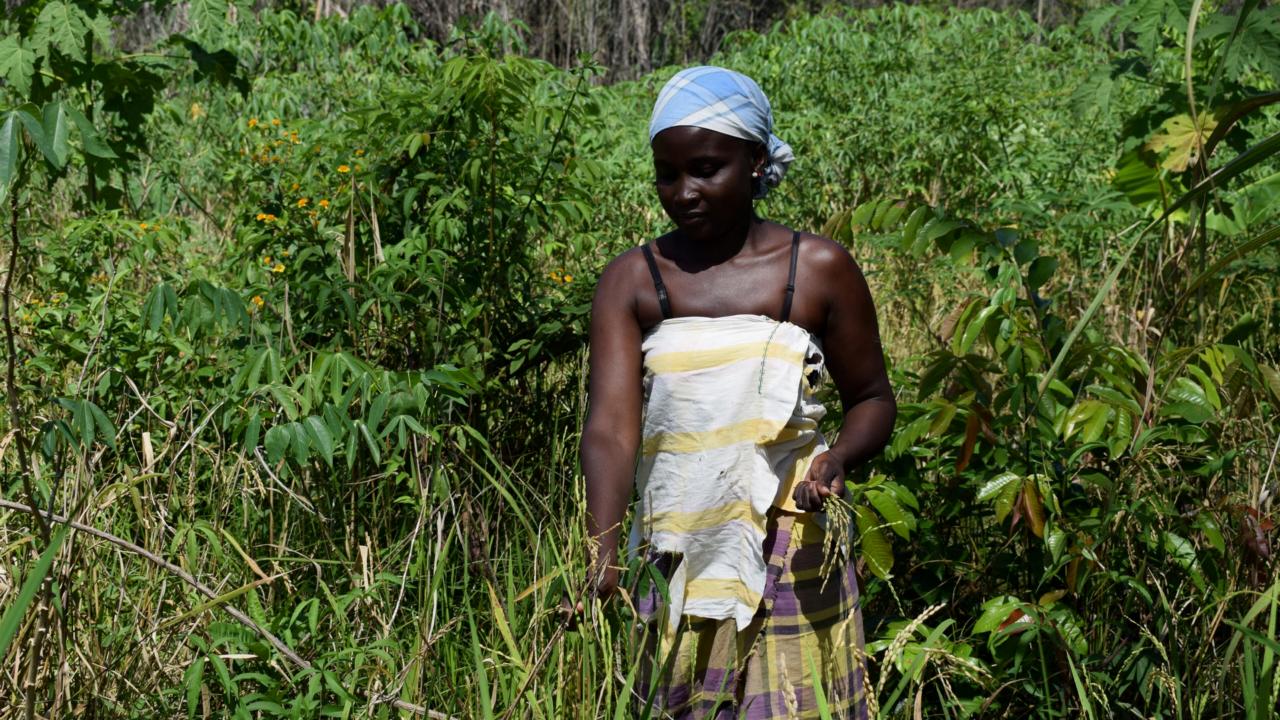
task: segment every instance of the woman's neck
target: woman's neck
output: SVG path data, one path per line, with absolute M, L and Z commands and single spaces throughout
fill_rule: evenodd
M 688 238 L 679 233 L 674 236 L 678 242 L 674 259 L 684 261 L 701 269 L 721 264 L 739 255 L 744 249 L 749 247 L 755 237 L 763 227 L 764 221 L 753 213 L 750 217 L 736 226 L 718 235 L 695 241 Z

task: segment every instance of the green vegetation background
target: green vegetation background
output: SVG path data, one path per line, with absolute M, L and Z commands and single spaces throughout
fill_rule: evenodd
M 37 0 L 0 19 L 0 210 L 4 231 L 5 422 L 0 440 L 0 717 L 635 717 L 632 619 L 625 596 L 570 632 L 555 611 L 562 593 L 580 594 L 585 552 L 576 442 L 584 407 L 585 325 L 594 278 L 610 257 L 663 231 L 667 222 L 654 196 L 644 130 L 653 95 L 676 67 L 610 85 L 589 61 L 565 70 L 529 56 L 520 26 L 484 17 L 430 41 L 403 5 L 322 18 L 211 0 L 143 7 L 131 0 Z M 867 623 L 871 704 L 885 717 L 1275 717 L 1280 692 L 1276 520 L 1280 316 L 1276 281 L 1280 212 L 1280 7 L 1141 0 L 1092 10 L 1075 23 L 1047 30 L 1025 14 L 902 6 L 791 17 L 767 33 L 731 32 L 712 61 L 752 74 L 772 97 L 779 132 L 799 157 L 761 214 L 845 242 L 872 282 L 901 415 L 891 448 L 859 477 L 852 508 Z M 186 13 L 185 27 L 140 50 L 114 42 L 123 25 L 154 12 Z

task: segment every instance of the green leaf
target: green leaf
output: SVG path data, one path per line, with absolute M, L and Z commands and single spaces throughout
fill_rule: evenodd
M 34 75 L 36 55 L 29 47 L 24 45 L 20 36 L 8 36 L 0 39 L 0 75 L 23 97 L 29 96 L 31 89 L 31 81 Z
M 1037 290 L 1044 285 L 1058 268 L 1059 263 L 1056 258 L 1045 256 L 1041 256 L 1032 261 L 1027 273 L 1027 284 L 1033 291 Z
M 274 465 L 283 457 L 289 446 L 289 434 L 284 426 L 277 425 L 269 429 L 266 434 L 264 440 L 264 445 L 267 451 L 267 458 L 269 463 Z
M 922 243 L 937 242 L 956 229 L 966 226 L 967 223 L 957 220 L 945 220 L 936 218 L 931 220 L 922 227 L 918 237 Z
M 114 438 L 116 434 L 116 429 L 104 412 L 95 404 L 90 401 L 85 401 L 84 404 L 92 416 L 98 432 L 107 446 L 114 451 L 116 448 Z
M 1018 474 L 1010 472 L 1005 472 L 986 482 L 979 490 L 977 496 L 977 500 L 981 502 L 993 500 L 1002 494 L 1007 486 L 1014 485 L 1021 478 Z
M 103 142 L 94 126 L 81 111 L 73 107 L 67 107 L 66 111 L 79 131 L 82 145 L 86 154 L 103 159 L 114 159 L 118 157 L 116 153 Z
M 1019 608 L 1023 603 L 1015 597 L 1008 595 L 1002 595 L 987 601 L 982 605 L 983 611 L 973 629 L 973 633 L 988 633 L 997 630 L 1005 621 L 1013 611 Z
M 69 155 L 69 146 L 68 141 L 70 125 L 69 118 L 61 102 L 48 103 L 44 108 L 42 127 L 47 146 L 46 156 L 54 167 L 61 169 L 66 165 Z
M 293 458 L 298 466 L 302 466 L 306 465 L 310 453 L 311 445 L 311 438 L 306 428 L 300 422 L 292 422 L 285 426 L 286 430 L 289 434 L 290 442 L 290 447 L 293 452 Z
M 915 519 L 906 513 L 898 503 L 894 496 L 881 490 L 866 490 L 865 495 L 870 503 L 886 522 L 892 531 L 905 539 L 910 539 L 910 533 L 915 527 Z
M 186 693 L 187 718 L 193 720 L 196 715 L 206 662 L 205 658 L 201 657 L 191 664 L 184 674 L 184 682 Z
M 68 533 L 68 527 L 64 525 L 60 527 L 51 539 L 50 544 L 30 569 L 29 573 L 17 595 L 11 602 L 0 619 L 0 657 L 6 657 L 8 649 L 26 613 L 28 607 L 34 599 L 40 586 L 48 574 L 54 558 Z
M 81 9 L 73 4 L 58 0 L 54 0 L 43 7 L 33 26 L 29 45 L 37 57 L 48 58 L 55 49 L 72 61 L 81 62 L 85 61 L 83 36 L 92 29 L 89 19 Z
M 998 306 L 986 306 L 968 324 L 960 340 L 956 354 L 965 355 L 971 350 L 979 335 L 983 330 L 987 322 L 999 308 Z
M 188 16 L 196 32 L 204 38 L 216 39 L 221 37 L 227 28 L 227 3 L 223 0 L 192 0 L 188 7 Z
M 1280 402 L 1280 372 L 1269 366 L 1263 365 L 1259 365 L 1258 369 L 1264 383 L 1276 400 Z
M 918 207 L 910 214 L 902 232 L 902 242 L 901 247 L 905 250 L 911 250 L 914 246 L 919 230 L 932 211 L 926 204 Z
M 1189 540 L 1173 532 L 1165 531 L 1163 535 L 1163 548 L 1188 575 L 1199 589 L 1204 589 L 1205 582 L 1194 546 Z
M 18 160 L 21 150 L 20 138 L 19 115 L 17 111 L 11 111 L 4 116 L 4 121 L 0 125 L 0 200 L 4 197 L 16 174 Z
M 893 565 L 893 555 L 891 545 L 879 528 L 880 522 L 874 512 L 869 508 L 860 505 L 854 507 L 856 524 L 859 530 L 861 555 L 866 559 L 868 568 L 878 577 L 882 579 L 888 579 Z
M 327 465 L 332 466 L 334 443 L 333 437 L 321 418 L 314 416 L 308 416 L 304 422 L 307 433 L 314 442 L 315 446 L 319 448 L 325 459 Z

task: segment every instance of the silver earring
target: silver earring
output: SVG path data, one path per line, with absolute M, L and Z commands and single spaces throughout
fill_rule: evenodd
M 762 176 L 759 170 L 756 170 L 751 173 L 751 177 L 754 179 L 758 179 Z

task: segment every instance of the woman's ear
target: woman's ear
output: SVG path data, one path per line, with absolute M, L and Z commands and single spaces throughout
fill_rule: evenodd
M 751 160 L 753 173 L 762 174 L 768 158 L 767 147 L 762 143 L 757 143 L 752 147 L 751 156 Z

